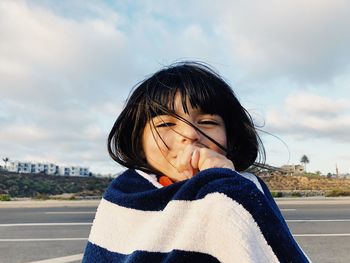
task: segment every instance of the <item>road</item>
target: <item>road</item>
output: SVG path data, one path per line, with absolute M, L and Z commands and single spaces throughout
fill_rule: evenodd
M 83 203 L 76 202 L 56 203 L 48 203 L 43 202 L 32 205 L 17 203 L 13 205 L 6 205 L 0 202 L 0 263 L 19 263 L 80 262 L 97 206 L 97 202 L 92 201 Z M 282 211 L 293 234 L 303 249 L 313 262 L 325 263 L 330 262 L 350 262 L 350 198 L 328 199 L 279 199 L 278 204 Z
M 294 236 L 300 245 L 313 262 L 328 263 L 343 263 L 350 262 L 350 198 L 338 199 L 323 199 L 289 200 L 279 201 L 278 204 L 283 213 L 286 220 Z

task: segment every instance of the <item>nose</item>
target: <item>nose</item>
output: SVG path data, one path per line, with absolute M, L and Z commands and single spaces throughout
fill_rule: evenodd
M 200 138 L 200 134 L 193 126 L 184 123 L 182 126 L 180 131 L 178 131 L 179 136 L 182 143 L 192 143 L 198 141 Z

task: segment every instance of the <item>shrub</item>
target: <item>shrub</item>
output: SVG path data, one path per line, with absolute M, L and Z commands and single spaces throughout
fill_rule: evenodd
M 0 197 L 0 201 L 11 201 L 11 199 L 9 195 L 5 194 L 1 194 Z
M 46 200 L 50 199 L 48 195 L 46 194 L 36 194 L 33 198 L 33 199 L 42 200 Z
M 110 178 L 78 177 L 70 177 L 40 174 L 27 174 L 9 173 L 11 172 L 4 173 L 0 172 L 0 194 L 7 194 L 12 197 L 33 197 L 39 199 L 44 199 L 48 196 L 53 195 L 58 195 L 66 193 L 82 195 L 80 193 L 86 192 L 95 196 L 97 195 L 101 196 L 109 184 L 113 180 Z
M 331 190 L 327 192 L 326 191 L 326 196 L 329 197 L 345 196 L 350 196 L 350 191 L 348 190 L 336 189 L 332 189 L 334 190 Z
M 282 192 L 278 192 L 272 191 L 271 193 L 274 198 L 276 198 L 283 197 L 283 193 Z
M 302 197 L 302 193 L 298 192 L 292 192 L 291 196 L 294 197 Z

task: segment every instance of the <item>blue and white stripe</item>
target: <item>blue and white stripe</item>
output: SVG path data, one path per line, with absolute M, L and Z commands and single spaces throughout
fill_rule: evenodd
M 129 170 L 114 180 L 106 192 L 98 208 L 84 256 L 83 262 L 309 262 L 291 235 L 284 220 L 272 198 L 266 196 L 267 187 L 255 177 L 256 181 L 228 169 L 215 168 L 202 171 L 191 179 L 173 184 L 167 187 L 158 188 L 146 178 L 142 176 L 133 170 Z

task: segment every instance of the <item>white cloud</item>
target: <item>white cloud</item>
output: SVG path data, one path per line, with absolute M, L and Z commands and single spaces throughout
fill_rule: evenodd
M 337 141 L 350 142 L 350 99 L 333 99 L 308 93 L 299 93 L 294 95 L 290 95 L 285 101 L 284 105 L 280 108 L 273 108 L 267 111 L 266 118 L 267 129 L 271 130 L 273 132 L 287 134 L 303 139 L 309 139 L 326 138 Z
M 233 60 L 238 60 L 239 65 L 244 67 L 248 78 L 265 77 L 272 78 L 286 76 L 299 81 L 318 82 L 331 80 L 349 65 L 349 58 L 350 32 L 345 28 L 350 22 L 348 12 L 350 5 L 349 1 L 278 1 L 266 1 L 242 2 L 232 1 L 222 6 L 221 13 L 217 16 L 217 32 L 231 47 L 230 55 Z
M 0 6 L 0 33 L 2 37 L 0 48 L 0 73 L 2 84 L 1 91 L 5 96 L 18 100 L 26 97 L 34 92 L 42 99 L 40 95 L 44 94 L 47 99 L 51 98 L 52 91 L 56 92 L 55 97 L 70 97 L 80 94 L 92 96 L 96 91 L 94 82 L 102 80 L 106 77 L 111 81 L 110 72 L 121 70 L 123 67 L 116 62 L 119 58 L 123 58 L 123 54 L 126 49 L 126 39 L 122 32 L 117 29 L 115 25 L 100 18 L 81 21 L 77 21 L 67 18 L 58 16 L 48 9 L 33 5 L 29 6 L 23 1 L 3 1 Z M 100 94 L 94 94 L 95 99 Z M 36 96 L 31 96 L 34 101 Z
M 97 105 L 116 105 L 116 115 L 123 96 L 128 93 L 128 89 L 115 89 L 112 85 L 121 86 L 128 82 L 128 63 L 125 59 L 127 47 L 125 35 L 117 28 L 117 14 L 106 13 L 106 17 L 98 17 L 76 20 L 56 14 L 52 9 L 23 1 L 1 1 L 0 6 L 0 32 L 2 39 L 0 46 L 0 148 L 1 154 L 17 159 L 38 160 L 86 165 L 98 169 L 103 169 L 103 162 L 108 164 L 108 154 L 106 150 L 106 139 L 110 127 L 106 128 L 106 119 L 110 124 L 115 117 L 105 111 L 96 110 Z
M 111 166 L 106 150 L 106 137 L 132 86 L 162 66 L 180 59 L 196 59 L 205 61 L 217 68 L 225 78 L 239 84 L 235 90 L 252 104 L 262 108 L 266 105 L 275 105 L 286 96 L 286 92 L 295 94 L 286 99 L 283 109 L 273 108 L 267 113 L 266 124 L 271 130 L 294 135 L 304 139 L 316 136 L 348 141 L 349 125 L 348 111 L 349 57 L 350 34 L 346 27 L 350 22 L 347 12 L 350 7 L 349 1 L 278 1 L 274 0 L 249 2 L 225 1 L 213 5 L 212 1 L 172 1 L 160 2 L 155 5 L 153 1 L 108 3 L 79 1 L 4 1 L 0 1 L 0 135 L 0 154 L 16 158 L 46 159 L 68 163 L 85 163 L 89 166 L 104 169 Z M 332 100 L 326 97 L 326 92 L 332 92 Z M 307 93 L 298 93 L 300 89 L 306 87 Z M 21 142 L 14 147 L 12 141 Z
M 335 100 L 329 97 L 324 97 L 317 95 L 309 93 L 299 93 L 294 95 L 287 97 L 285 104 L 286 108 L 289 112 L 293 112 L 297 114 L 315 115 L 325 118 L 329 116 L 337 115 L 341 114 L 345 110 L 350 109 L 349 99 L 337 99 Z

